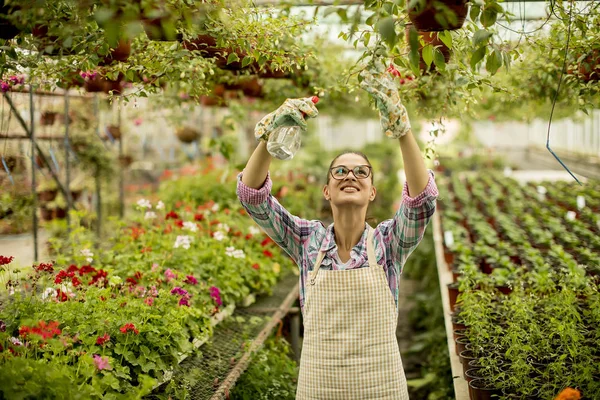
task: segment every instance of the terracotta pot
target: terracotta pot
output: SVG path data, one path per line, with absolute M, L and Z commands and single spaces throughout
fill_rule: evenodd
M 447 285 L 448 292 L 449 296 L 449 301 L 451 310 L 454 311 L 454 310 L 459 292 L 457 283 L 452 283 Z
M 54 210 L 54 218 L 57 219 L 62 219 L 66 218 L 67 212 L 67 210 L 63 208 L 57 208 L 55 209 Z
M 483 378 L 483 376 L 481 368 L 470 368 L 464 373 L 464 377 L 467 382 L 469 382 L 474 379 L 478 379 Z
M 37 193 L 38 197 L 38 199 L 42 202 L 49 202 L 54 201 L 57 195 L 58 191 L 57 189 L 53 189 L 51 190 L 47 190 L 41 191 Z
M 225 50 L 217 47 L 217 43 L 215 38 L 209 35 L 203 34 L 205 35 L 199 35 L 193 39 L 187 40 L 182 42 L 182 47 L 189 51 L 199 51 L 202 57 L 209 58 L 216 57 L 218 53 Z
M 419 1 L 416 6 L 408 9 L 408 15 L 410 20 L 419 31 L 434 31 L 455 30 L 461 28 L 465 20 L 468 13 L 468 5 L 467 0 L 422 0 L 423 6 L 420 7 Z M 456 17 L 456 21 L 454 23 L 451 21 L 440 22 L 436 17 L 439 11 L 436 9 L 436 5 L 441 4 L 452 11 Z
M 40 208 L 40 213 L 42 220 L 47 221 L 53 220 L 54 218 L 54 214 L 53 210 L 50 210 L 43 207 Z
M 130 155 L 123 155 L 119 157 L 119 162 L 121 167 L 125 168 L 129 167 L 132 163 L 133 161 L 133 157 Z
M 112 140 L 120 140 L 122 133 L 120 127 L 115 125 L 109 125 L 105 127 L 105 132 L 104 139 L 106 140 L 110 140 L 112 136 Z
M 21 157 L 8 155 L 10 156 L 3 156 L 4 161 L 6 164 L 6 166 L 11 173 L 17 173 L 23 171 L 25 168 L 25 159 Z M 0 162 L 0 168 L 4 170 L 4 164 L 3 166 Z
M 186 126 L 175 129 L 177 130 L 176 131 L 176 135 L 179 140 L 184 143 L 191 143 L 199 139 L 201 135 L 199 131 L 190 127 Z
M 87 92 L 93 93 L 100 92 L 104 92 L 105 86 L 105 81 L 101 76 L 97 75 L 92 79 L 86 79 L 84 83 L 84 87 Z
M 455 350 L 457 355 L 460 355 L 463 351 L 467 350 L 466 345 L 470 342 L 468 338 L 464 336 L 460 336 L 455 339 Z
M 75 191 L 71 191 L 71 196 L 73 202 L 78 201 L 81 196 L 82 192 L 81 190 L 77 190 Z
M 40 124 L 44 126 L 49 126 L 54 124 L 58 113 L 53 111 L 43 111 L 40 118 Z
M 127 61 L 130 55 L 131 51 L 131 40 L 120 39 L 115 48 L 110 50 L 109 54 L 98 64 L 101 65 L 108 65 L 116 61 L 122 62 Z
M 422 56 L 422 52 L 423 48 L 427 45 L 431 45 L 433 47 L 438 49 L 442 54 L 446 63 L 448 63 L 451 55 L 450 50 L 438 37 L 437 32 L 418 31 L 417 29 L 417 33 L 420 38 L 422 38 L 424 44 L 422 46 L 420 40 L 418 50 L 420 59 L 419 63 L 419 67 L 422 72 L 432 71 L 435 70 L 435 65 L 433 61 L 428 68 Z M 410 32 L 413 28 L 416 30 L 415 26 L 411 24 L 407 24 L 405 28 L 405 34 L 407 43 L 409 43 Z
M 226 106 L 226 102 L 224 98 L 219 97 L 215 96 L 201 96 L 200 99 L 200 103 L 204 106 L 211 107 L 216 106 L 220 107 L 224 107 Z

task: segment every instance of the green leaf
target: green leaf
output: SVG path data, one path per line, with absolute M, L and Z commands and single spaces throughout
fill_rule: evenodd
M 480 6 L 476 4 L 471 4 L 470 13 L 470 19 L 475 22 L 480 13 Z
M 329 15 L 337 12 L 338 8 L 339 7 L 327 7 L 323 13 L 323 18 L 327 17 Z
M 428 44 L 429 45 L 424 46 L 422 50 L 422 56 L 423 60 L 427 65 L 429 67 L 433 61 L 433 49 L 432 45 Z
M 453 45 L 452 36 L 450 32 L 448 31 L 441 31 L 443 32 L 438 32 L 438 37 L 451 51 Z
M 394 21 L 392 17 L 387 17 L 382 19 L 381 19 L 377 25 L 377 29 L 379 33 L 384 40 L 391 47 L 393 47 L 396 41 L 396 37 L 395 26 Z
M 502 56 L 499 50 L 495 49 L 491 54 L 490 53 L 486 60 L 486 69 L 490 74 L 494 75 L 502 65 Z
M 378 14 L 374 13 L 367 18 L 365 22 L 368 26 L 372 26 L 375 24 Z
M 482 44 L 483 44 L 487 43 L 489 39 L 492 35 L 493 34 L 485 29 L 479 29 L 473 36 L 472 40 L 474 47 L 478 47 Z
M 436 67 L 440 70 L 445 70 L 446 66 L 446 62 L 443 53 L 438 49 L 440 48 L 434 48 L 433 53 L 433 60 Z
M 488 27 L 489 27 L 496 23 L 498 11 L 493 7 L 486 7 L 483 11 L 481 15 L 480 20 L 483 26 L 487 28 Z
M 239 57 L 237 53 L 233 52 L 229 54 L 227 58 L 227 64 L 229 64 L 233 62 L 239 61 Z
M 370 40 L 371 36 L 370 32 L 366 32 L 363 36 L 363 43 L 365 47 L 368 47 Z
M 254 60 L 254 58 L 250 56 L 245 56 L 242 61 L 242 67 L 245 67 L 252 63 Z
M 474 71 L 479 62 L 483 59 L 486 53 L 487 47 L 483 46 L 479 48 L 472 54 L 470 62 L 471 67 Z

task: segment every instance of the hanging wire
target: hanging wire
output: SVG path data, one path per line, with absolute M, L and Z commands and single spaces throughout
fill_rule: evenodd
M 567 38 L 563 63 L 556 92 L 553 99 L 551 111 L 548 124 L 547 138 L 546 147 L 548 150 L 555 158 L 567 171 L 581 186 L 582 184 L 578 179 L 562 161 L 553 151 L 550 146 L 550 134 L 553 115 L 558 96 L 563 78 L 566 66 L 571 35 L 572 15 L 572 10 L 573 4 L 571 3 L 569 15 L 569 21 L 567 34 Z

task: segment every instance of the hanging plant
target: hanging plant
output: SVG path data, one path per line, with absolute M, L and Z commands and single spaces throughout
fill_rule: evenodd
M 579 57 L 578 60 L 578 74 L 581 79 L 586 82 L 595 81 L 600 80 L 600 50 L 592 50 L 592 51 Z
M 444 64 L 448 63 L 451 55 L 449 47 L 439 38 L 439 33 L 432 31 L 417 31 L 414 25 L 408 23 L 405 28 L 406 41 L 412 48 L 416 44 L 414 39 L 411 39 L 411 35 L 417 37 L 418 43 L 419 68 L 423 74 L 436 69 L 436 64 L 442 64 L 442 59 Z
M 177 128 L 175 132 L 178 139 L 182 142 L 188 144 L 193 142 L 199 139 L 201 135 L 199 131 L 195 129 L 188 126 L 185 126 Z
M 40 117 L 40 124 L 44 126 L 50 126 L 54 124 L 57 116 L 58 112 L 54 111 L 50 111 L 46 110 L 48 111 L 43 111 Z
M 453 30 L 460 29 L 464 23 L 468 12 L 468 5 L 467 0 L 418 0 L 409 2 L 408 9 L 408 15 L 410 20 L 415 26 L 418 31 L 434 31 Z
M 120 140 L 122 136 L 121 128 L 119 126 L 115 125 L 107 125 L 105 129 L 105 133 L 103 137 L 106 140 Z
M 108 55 L 98 64 L 102 66 L 109 65 L 116 61 L 123 62 L 127 61 L 130 55 L 131 51 L 131 40 L 121 39 L 115 48 L 111 48 Z
M 14 38 L 21 30 L 11 22 L 10 17 L 12 12 L 20 8 L 11 4 L 6 4 L 5 0 L 0 0 L 0 39 L 4 39 L 6 40 Z

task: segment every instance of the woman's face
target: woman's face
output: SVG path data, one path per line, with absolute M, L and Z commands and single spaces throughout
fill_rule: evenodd
M 331 202 L 332 206 L 366 206 L 376 197 L 376 190 L 372 183 L 372 172 L 370 168 L 360 168 L 357 173 L 360 176 L 355 176 L 353 169 L 359 166 L 368 166 L 367 161 L 360 155 L 348 153 L 341 156 L 333 163 L 332 169 L 329 173 L 329 179 L 328 184 L 324 187 L 323 192 L 325 199 Z M 340 177 L 344 174 L 345 170 L 350 170 L 346 176 L 340 179 L 335 179 L 331 173 Z M 365 170 L 369 175 L 364 177 Z

